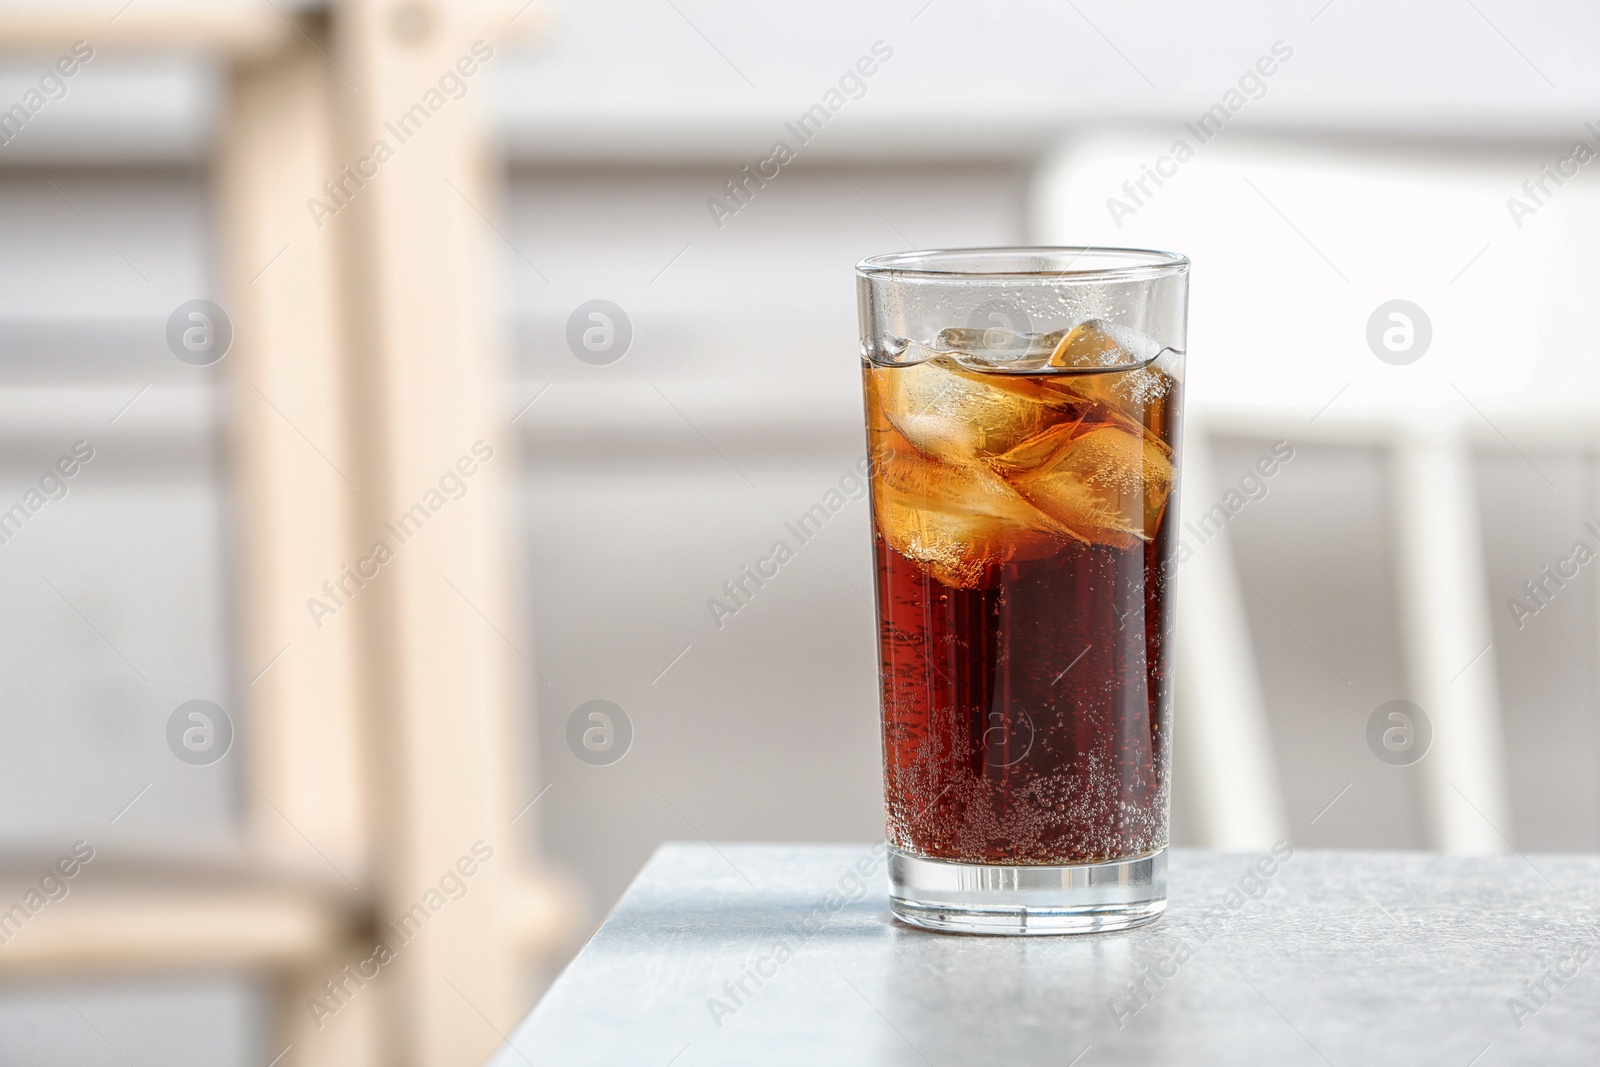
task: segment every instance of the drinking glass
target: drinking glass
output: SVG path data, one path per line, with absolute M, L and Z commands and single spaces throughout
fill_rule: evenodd
M 1178 254 L 1130 249 L 1072 247 L 933 250 L 871 257 L 857 267 L 876 573 L 886 816 L 894 915 L 913 926 L 973 933 L 1050 934 L 1121 929 L 1153 921 L 1164 911 L 1171 740 L 1171 624 L 1188 261 Z

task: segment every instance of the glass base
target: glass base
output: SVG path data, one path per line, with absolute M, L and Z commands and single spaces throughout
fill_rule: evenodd
M 892 848 L 888 849 L 891 886 L 890 908 L 895 917 L 912 926 L 947 932 L 1000 935 L 1052 935 L 1122 930 L 1154 922 L 1166 908 L 1166 849 L 1129 860 L 1061 866 L 1018 866 L 973 864 L 917 857 Z

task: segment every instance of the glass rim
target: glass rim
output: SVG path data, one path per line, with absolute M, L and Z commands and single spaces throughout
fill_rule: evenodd
M 900 277 L 948 280 L 962 279 L 1026 279 L 1090 282 L 1142 280 L 1187 273 L 1191 260 L 1181 254 L 1149 249 L 1086 245 L 1082 246 L 1000 246 L 932 249 L 891 253 L 867 257 L 856 264 L 856 273 L 863 277 Z M 1024 268 L 1019 265 L 1030 258 L 1041 262 L 1038 267 Z M 1065 262 L 1060 266 L 1046 266 L 1051 259 Z M 1084 266 L 1073 265 L 1088 260 Z

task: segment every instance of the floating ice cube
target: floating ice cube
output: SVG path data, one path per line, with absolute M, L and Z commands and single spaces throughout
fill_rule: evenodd
M 1062 336 L 1049 357 L 1048 364 L 1051 368 L 1092 370 L 1133 367 L 1154 361 L 1164 351 L 1161 343 L 1132 328 L 1100 319 L 1090 319 L 1073 327 Z
M 981 374 L 963 369 L 948 357 L 940 357 L 910 366 L 869 370 L 869 390 L 876 390 L 876 401 L 888 422 L 922 452 L 956 465 L 980 457 L 1001 454 L 1070 414 L 1069 407 L 1082 399 L 1051 389 L 1039 379 L 995 374 Z
M 1044 335 L 1028 332 L 1015 332 L 1001 328 L 956 327 L 940 330 L 934 346 L 963 364 L 984 367 L 1011 367 L 1021 364 L 1043 367 L 1063 336 L 1062 332 Z
M 1000 477 L 981 464 L 951 465 L 929 458 L 893 431 L 883 437 L 876 455 L 875 509 L 880 529 L 892 548 L 943 584 L 958 589 L 977 589 L 993 583 L 1006 563 L 1045 558 L 1076 536 L 1029 504 Z
M 1140 332 L 1102 320 L 1089 320 L 1073 328 L 1062 338 L 1048 360 L 1051 368 L 1084 372 L 1056 377 L 1053 382 L 1062 392 L 1101 404 L 1134 423 L 1144 423 L 1151 405 L 1173 394 L 1177 381 L 1165 368 L 1173 364 L 1170 351 Z
M 1169 449 L 1152 434 L 1117 423 L 1058 425 L 990 463 L 1027 502 L 1090 542 L 1128 549 L 1154 536 L 1169 497 L 1175 474 Z

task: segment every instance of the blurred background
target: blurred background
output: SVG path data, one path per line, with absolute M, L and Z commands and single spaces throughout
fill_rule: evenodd
M 1104 243 L 1178 250 L 1193 258 L 1184 514 L 1175 843 L 1224 847 L 1583 850 L 1600 848 L 1595 342 L 1600 261 L 1600 82 L 1592 5 L 1471 0 L 1146 3 L 922 0 L 794 5 L 679 0 L 86 2 L 0 5 L 0 678 L 0 1061 L 9 1064 L 477 1064 L 501 1041 L 664 839 L 869 840 L 882 834 L 867 505 L 851 499 L 752 597 L 727 590 L 863 457 L 852 264 L 907 247 Z M 1287 447 L 1293 458 L 1255 479 L 1256 460 Z

